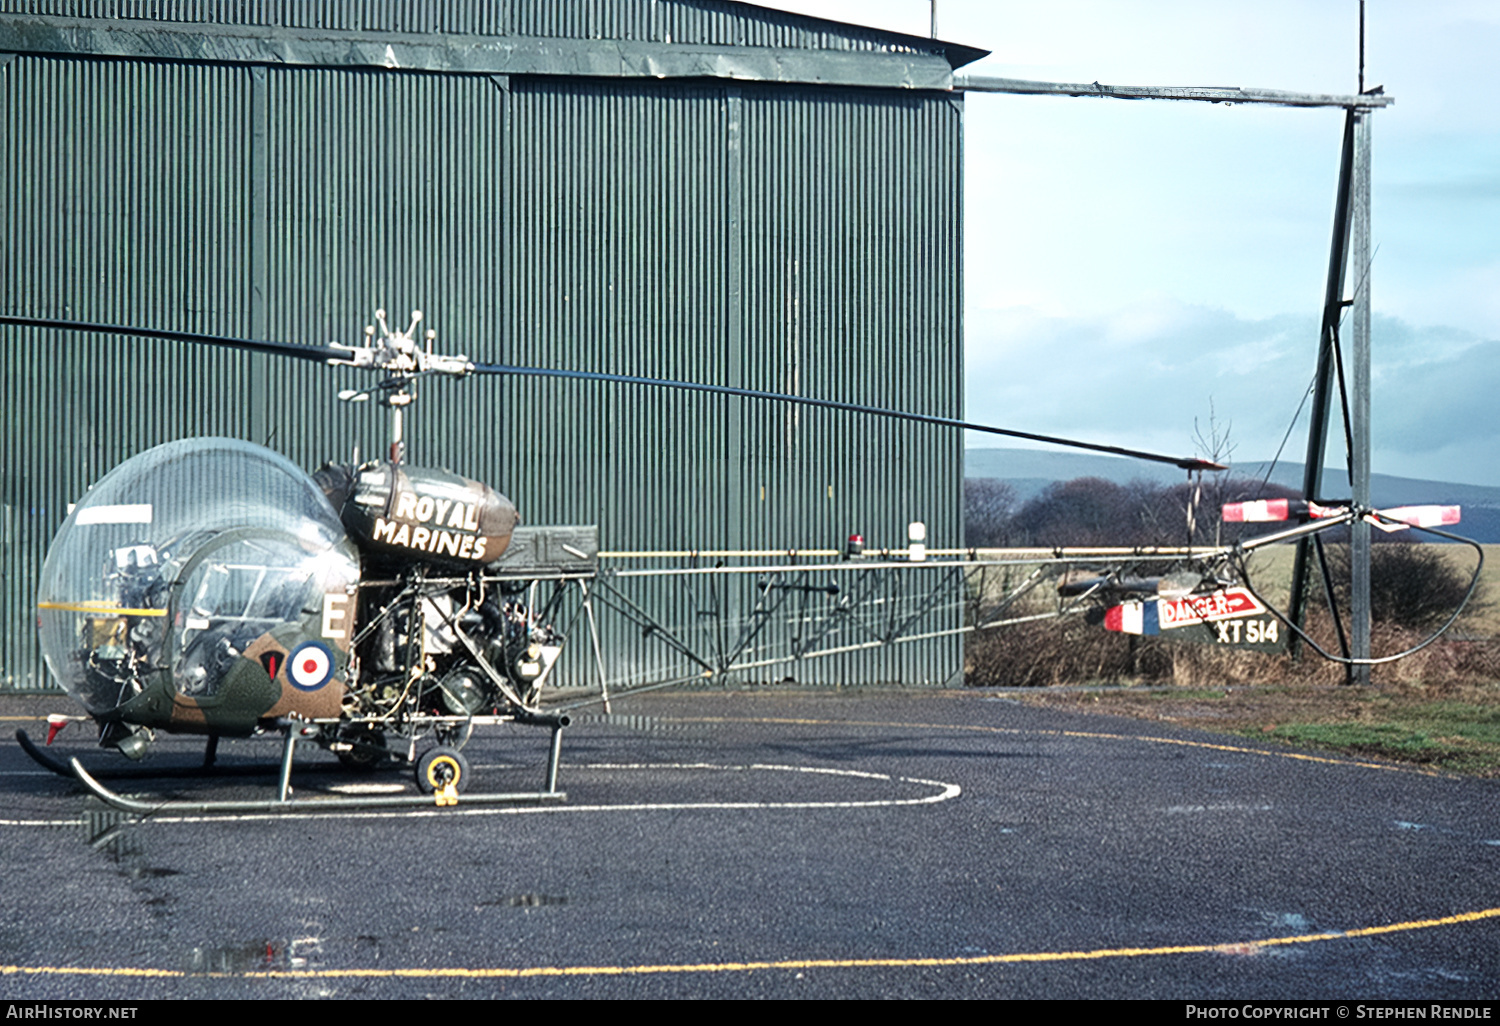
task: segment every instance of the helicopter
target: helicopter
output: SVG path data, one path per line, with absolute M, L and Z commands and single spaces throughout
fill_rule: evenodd
M 170 803 L 202 812 L 287 809 L 293 802 L 290 778 L 296 742 L 312 742 L 356 770 L 394 764 L 412 769 L 420 796 L 318 798 L 317 808 L 459 801 L 562 801 L 556 784 L 562 732 L 571 718 L 542 704 L 543 691 L 567 641 L 557 615 L 568 584 L 587 585 L 599 576 L 598 529 L 592 525 L 523 527 L 516 504 L 485 483 L 405 462 L 404 414 L 422 377 L 485 374 L 548 375 L 711 392 L 909 419 L 1170 463 L 1191 473 L 1226 469 L 1208 459 L 1181 458 L 842 402 L 723 386 L 587 372 L 487 364 L 433 352 L 434 331 L 418 339 L 419 310 L 405 330 L 392 329 L 382 309 L 358 346 L 318 346 L 0 315 L 0 324 L 152 337 L 265 352 L 377 372 L 375 386 L 338 393 L 342 402 L 376 401 L 390 410 L 392 439 L 386 459 L 326 464 L 311 475 L 270 449 L 230 437 L 172 441 L 129 458 L 98 481 L 71 510 L 47 552 L 36 607 L 44 657 L 54 677 L 84 709 L 87 717 L 52 716 L 47 741 L 74 718 L 96 723 L 100 746 L 139 761 L 159 732 L 206 735 L 204 769 L 213 768 L 218 739 L 280 732 L 285 740 L 275 801 Z M 1359 515 L 1399 523 L 1373 511 L 1319 508 L 1316 521 L 1229 548 L 1155 554 L 1179 567 L 1156 577 L 1130 577 L 1117 555 L 1094 559 L 1092 577 L 1053 568 L 1059 594 L 1111 630 L 1142 633 L 1150 621 L 1219 626 L 1218 642 L 1232 643 L 1222 624 L 1249 606 L 1268 611 L 1231 561 L 1248 548 L 1341 525 Z M 502 723 L 537 726 L 551 731 L 545 786 L 535 792 L 476 794 L 462 749 L 474 728 Z M 107 790 L 75 759 L 63 765 L 17 731 L 23 749 L 48 769 L 74 776 L 109 803 L 139 814 L 162 809 Z M 829 592 L 847 617 L 850 600 L 835 587 L 765 583 L 761 591 Z M 869 572 L 852 541 L 843 566 L 796 568 Z M 996 565 L 959 552 L 951 565 L 967 572 Z M 1273 621 L 1235 644 L 1278 641 Z M 1238 519 L 1268 519 L 1261 507 L 1246 503 Z M 905 558 L 925 561 L 925 548 L 915 539 Z
M 40 580 L 37 607 L 43 654 L 53 675 L 99 726 L 99 744 L 138 761 L 158 730 L 208 735 L 205 766 L 213 766 L 218 739 L 283 729 L 288 740 L 279 800 L 287 800 L 293 739 L 309 739 L 358 769 L 393 760 L 413 765 L 419 790 L 451 805 L 470 772 L 460 749 L 475 725 L 508 721 L 547 727 L 554 733 L 545 797 L 554 796 L 559 736 L 568 716 L 541 711 L 536 700 L 563 646 L 549 619 L 558 584 L 592 575 L 597 563 L 597 532 L 591 528 L 521 528 L 515 504 L 486 484 L 403 461 L 403 411 L 414 398 L 413 381 L 427 374 L 467 374 L 467 361 L 420 349 L 415 338 L 420 311 L 405 331 L 392 330 L 381 310 L 364 346 L 332 347 L 321 354 L 331 363 L 376 368 L 383 376 L 373 389 L 341 395 L 348 402 L 376 396 L 392 411 L 393 439 L 388 460 L 325 466 L 311 476 L 272 450 L 233 438 L 195 438 L 166 443 L 129 459 L 106 475 L 73 507 L 52 544 Z M 47 743 L 68 720 L 53 718 Z M 389 748 L 390 737 L 405 741 L 404 753 Z
M 599 571 L 596 526 L 522 527 L 516 504 L 485 483 L 405 461 L 404 415 L 422 377 L 482 374 L 540 374 L 681 388 L 873 413 L 1067 444 L 1202 470 L 1216 464 L 818 399 L 705 384 L 488 364 L 433 351 L 434 331 L 419 336 L 420 310 L 398 331 L 379 310 L 361 345 L 314 346 L 5 315 L 0 324 L 158 338 L 242 349 L 373 371 L 380 377 L 371 388 L 339 392 L 342 402 L 376 401 L 391 412 L 391 444 L 385 459 L 325 465 L 311 475 L 268 448 L 231 438 L 188 438 L 141 452 L 107 473 L 72 508 L 49 548 L 38 589 L 37 616 L 44 657 L 54 678 L 83 708 L 87 717 L 53 717 L 46 742 L 74 718 L 94 721 L 102 747 L 139 761 L 159 732 L 207 735 L 204 768 L 213 767 L 219 738 L 281 732 L 285 739 L 277 806 L 289 803 L 292 752 L 298 740 L 316 744 L 356 769 L 395 763 L 411 767 L 424 800 L 452 804 L 471 779 L 461 747 L 475 727 L 509 722 L 549 729 L 551 742 L 544 789 L 494 800 L 561 799 L 556 783 L 561 734 L 570 717 L 542 706 L 542 694 L 567 639 L 555 620 L 567 584 L 592 581 Z M 76 761 L 61 765 L 19 732 L 21 745 L 40 763 L 105 791 Z

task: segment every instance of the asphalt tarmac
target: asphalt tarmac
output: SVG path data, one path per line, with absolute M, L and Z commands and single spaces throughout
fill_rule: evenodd
M 554 997 L 1369 999 L 1495 999 L 1500 987 L 1500 781 L 1459 780 L 1128 720 L 1028 708 L 983 691 L 758 689 L 653 693 L 616 703 L 612 717 L 586 713 L 564 734 L 561 805 L 422 807 L 410 811 L 198 816 L 163 810 L 141 821 L 108 810 L 74 783 L 42 771 L 12 742 L 0 749 L 0 997 L 25 999 Z M 506 727 L 478 732 L 466 748 L 477 791 L 540 787 L 547 732 Z M 405 773 L 350 774 L 315 749 L 298 756 L 297 799 L 411 786 Z M 272 797 L 274 777 L 113 781 L 116 790 L 157 798 Z M 0 697 L 4 725 L 45 736 L 39 714 L 68 710 L 66 698 Z M 98 768 L 124 764 L 75 725 L 53 747 Z M 276 763 L 276 740 L 223 741 L 220 764 Z M 201 739 L 163 738 L 147 766 L 193 766 L 201 756 Z

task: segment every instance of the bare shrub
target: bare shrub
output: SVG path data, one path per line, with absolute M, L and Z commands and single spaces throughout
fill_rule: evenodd
M 966 650 L 966 683 L 972 686 L 1025 687 L 1118 680 L 1129 675 L 1131 662 L 1130 639 L 1086 624 L 1075 617 L 1028 622 L 979 631 L 970 636 Z
M 1024 504 L 1012 519 L 1012 530 L 1017 544 L 1033 546 L 1082 546 L 1156 544 L 1167 543 L 1166 532 L 1147 515 L 1151 496 L 1158 486 L 1140 482 L 1122 486 L 1100 478 L 1087 477 L 1052 484 Z
M 1227 543 L 1247 534 L 1262 533 L 1280 525 L 1220 523 L 1220 507 L 1224 502 L 1297 496 L 1294 490 L 1242 478 L 1225 478 L 1199 484 L 1190 483 L 1167 486 L 1139 480 L 1123 485 L 1099 478 L 1088 477 L 1052 483 L 1016 509 L 1013 493 L 1004 482 L 976 479 L 965 482 L 966 520 L 970 546 L 1143 546 Z M 1003 494 L 1003 503 L 993 498 Z
M 1341 683 L 1345 676 L 1343 668 L 1310 652 L 1301 660 L 1295 662 L 1285 655 L 1225 646 L 1194 644 L 1173 645 L 1174 661 L 1170 683 L 1186 687 L 1235 687 L 1253 685 L 1331 685 Z M 1338 651 L 1335 641 L 1329 651 Z M 1323 633 L 1315 628 L 1312 632 L 1315 636 Z
M 1093 477 L 1055 483 L 1016 509 L 1014 490 L 1003 480 L 966 481 L 965 497 L 970 546 L 1137 546 L 1181 544 L 1188 539 L 1190 505 L 1195 509 L 1193 543 L 1230 543 L 1245 534 L 1281 529 L 1279 524 L 1219 524 L 1218 504 L 1259 498 L 1296 497 L 1292 490 L 1226 475 L 1211 483 L 1164 486 L 1138 481 L 1124 486 Z M 1345 680 L 1345 668 L 1308 651 L 1298 662 L 1276 654 L 1110 633 L 1075 617 L 983 630 L 969 636 L 964 677 L 970 686 L 1031 686 L 1107 682 L 1171 683 L 1188 686 L 1228 686 L 1250 684 L 1337 684 Z M 1373 648 L 1376 654 L 1399 652 L 1418 644 L 1450 615 L 1468 590 L 1470 575 L 1447 547 L 1392 540 L 1375 545 L 1372 551 Z M 1500 678 L 1500 641 L 1442 639 L 1407 659 L 1373 668 L 1376 682 L 1475 682 Z M 1347 544 L 1326 545 L 1340 609 L 1348 610 L 1349 568 Z M 1340 651 L 1330 615 L 1315 599 L 1308 614 L 1308 633 L 1329 653 Z M 1476 594 L 1471 610 L 1481 605 L 1482 596 Z
M 1114 633 L 1074 617 L 1022 623 L 971 633 L 966 649 L 965 683 L 975 687 L 1039 687 L 1066 684 L 1169 684 L 1187 687 L 1220 687 L 1256 684 L 1338 684 L 1344 679 L 1343 667 L 1310 654 L 1297 663 L 1283 655 L 1218 645 L 1167 641 L 1161 638 Z M 1313 612 L 1311 633 L 1330 651 L 1338 651 L 1326 613 Z
M 1392 625 L 1417 631 L 1430 631 L 1446 620 L 1465 598 L 1471 577 L 1446 556 L 1451 547 L 1390 541 L 1371 546 L 1371 615 L 1373 623 Z M 1349 600 L 1351 564 L 1349 545 L 1341 544 L 1325 546 L 1338 600 L 1346 609 Z M 1482 597 L 1477 591 L 1469 611 L 1474 611 L 1482 602 Z
M 1004 480 L 989 478 L 966 478 L 964 482 L 964 504 L 966 545 L 973 547 L 999 547 L 1011 545 L 1011 523 L 1017 504 L 1017 496 L 1014 487 Z
M 1157 637 L 1135 637 L 1107 631 L 1076 618 L 1030 622 L 975 632 L 966 646 L 965 683 L 975 687 L 1030 687 L 1100 683 L 1169 684 L 1184 687 L 1217 687 L 1309 685 L 1330 686 L 1345 683 L 1344 665 L 1322 658 L 1308 648 L 1298 661 L 1284 655 L 1218 645 L 1169 642 Z M 1443 638 L 1409 657 L 1373 667 L 1373 683 L 1440 689 L 1468 684 L 1484 684 L 1500 679 L 1500 640 Z M 1382 622 L 1374 626 L 1371 646 L 1376 655 L 1402 651 L 1422 641 L 1431 632 Z M 1327 610 L 1309 610 L 1308 632 L 1326 651 L 1337 654 L 1340 648 Z
M 1373 683 L 1435 686 L 1488 683 L 1494 681 L 1500 673 L 1500 643 L 1493 639 L 1466 639 L 1446 636 L 1419 651 L 1394 662 L 1373 666 L 1371 677 Z M 1378 657 L 1412 648 L 1427 638 L 1431 631 L 1377 622 L 1372 629 L 1372 651 Z

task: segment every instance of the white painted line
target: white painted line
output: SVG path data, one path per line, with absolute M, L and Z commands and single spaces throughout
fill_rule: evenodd
M 936 793 L 914 798 L 894 798 L 839 801 L 725 801 L 641 803 L 610 805 L 559 805 L 463 808 L 460 796 L 460 807 L 409 811 L 381 810 L 317 811 L 311 801 L 285 813 L 265 813 L 176 816 L 157 815 L 138 821 L 142 823 L 179 824 L 214 822 L 252 822 L 293 818 L 375 819 L 511 815 L 703 810 L 845 809 L 917 806 L 936 804 L 958 797 L 963 792 L 958 784 L 859 771 L 814 767 L 759 765 L 746 766 L 713 764 L 644 763 L 636 764 L 564 764 L 563 769 L 748 772 L 792 772 L 872 779 L 936 789 Z M 54 820 L 0 820 L 0 827 L 40 827 L 77 826 L 78 818 Z M 343 786 L 384 786 L 355 784 Z

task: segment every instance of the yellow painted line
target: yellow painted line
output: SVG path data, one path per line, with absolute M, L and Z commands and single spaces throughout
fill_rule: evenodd
M 129 977 L 164 978 L 177 978 L 190 975 L 182 971 L 153 969 L 100 967 L 44 967 L 0 966 L 0 975 L 61 975 Z
M 1014 735 L 1032 735 L 1146 742 L 1198 748 L 1273 758 L 1280 758 L 1326 764 L 1443 777 L 1452 775 L 1403 764 L 1370 762 L 1212 743 L 1145 735 L 1130 735 L 1096 732 L 993 727 L 973 724 L 950 724 L 897 721 L 826 720 L 799 718 L 727 717 L 652 717 L 663 722 L 694 723 L 760 723 L 790 725 L 904 728 L 958 731 Z
M 153 617 L 166 617 L 166 610 L 160 609 L 130 608 L 116 606 L 101 602 L 66 603 L 38 602 L 37 608 L 42 609 L 94 613 L 110 613 L 122 615 Z
M 771 970 L 959 967 L 1167 956 L 1189 954 L 1252 954 L 1262 948 L 1350 939 L 1470 923 L 1500 917 L 1500 907 L 1477 911 L 1363 928 L 1228 943 L 1117 948 L 954 957 L 838 959 L 798 959 L 711 963 L 463 968 L 419 968 L 249 971 L 242 973 L 193 973 L 188 971 L 139 968 L 26 966 L 0 966 L 0 975 L 55 976 L 103 976 L 171 978 L 198 976 L 244 979 L 433 978 L 510 979 L 538 977 L 605 976 L 726 973 Z

